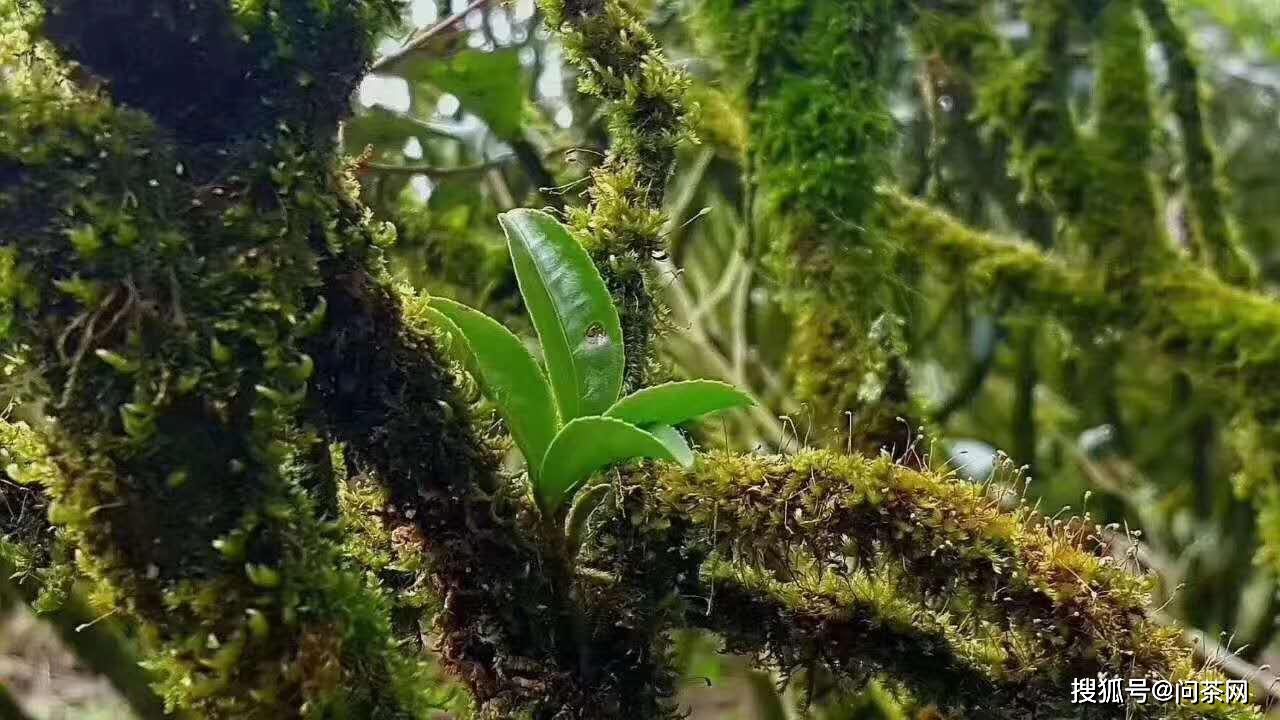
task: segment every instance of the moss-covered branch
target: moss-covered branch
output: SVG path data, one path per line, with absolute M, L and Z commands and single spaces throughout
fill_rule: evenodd
M 458 376 L 442 358 L 415 297 L 388 286 L 379 257 L 390 236 L 353 199 L 353 180 L 334 155 L 331 137 L 374 35 L 394 14 L 396 3 L 305 0 L 196 4 L 193 17 L 178 17 L 166 2 L 83 3 L 49 0 L 48 45 L 27 36 L 36 16 L 9 12 L 0 43 L 8 62 L 0 94 L 0 343 L 35 369 L 47 390 L 49 467 L 36 481 L 53 501 L 47 512 L 82 557 L 78 566 L 139 624 L 170 704 L 214 718 L 420 717 L 432 703 L 423 666 L 396 647 L 388 603 L 347 560 L 361 555 L 360 536 L 340 544 L 316 503 L 332 490 L 326 443 L 339 442 L 346 467 L 386 493 L 374 539 L 417 555 L 441 598 L 433 632 L 445 665 L 466 684 L 484 718 L 667 718 L 674 684 L 662 633 L 690 617 L 689 596 L 713 588 L 724 612 L 698 624 L 722 630 L 739 650 L 764 650 L 788 669 L 815 658 L 848 675 L 887 672 L 961 709 L 991 698 L 1063 708 L 1071 677 L 1096 673 L 1193 677 L 1189 650 L 1146 616 L 1147 585 L 1110 565 L 1090 545 L 1088 523 L 1052 523 L 1024 509 L 1004 511 L 979 488 L 890 462 L 818 452 L 787 459 L 711 454 L 689 473 L 665 467 L 624 475 L 577 558 L 546 548 L 522 485 L 502 475 L 497 449 L 477 430 Z M 779 231 L 773 254 L 823 282 L 788 272 L 793 302 L 817 304 L 802 315 L 813 366 L 829 370 L 840 338 L 893 339 L 873 332 L 903 248 L 948 258 L 985 290 L 1020 293 L 1051 311 L 1132 324 L 1168 350 L 1213 363 L 1229 358 L 1250 383 L 1274 371 L 1280 352 L 1251 337 L 1229 350 L 1205 304 L 1253 297 L 1255 316 L 1234 315 L 1229 333 L 1270 328 L 1270 302 L 1179 267 L 1141 281 L 1134 307 L 1114 308 L 1096 285 L 1031 249 L 970 231 L 911 201 L 874 191 L 888 158 L 889 124 L 881 75 L 897 4 L 763 0 L 743 8 L 713 0 L 706 17 L 751 39 L 727 54 L 749 67 L 754 168 Z M 544 10 L 583 73 L 584 88 L 607 102 L 616 146 L 595 176 L 590 205 L 570 218 L 605 269 L 628 319 L 628 381 L 643 384 L 654 317 L 642 265 L 662 248 L 660 203 L 683 124 L 683 77 L 667 65 L 641 24 L 614 0 L 546 0 Z M 139 28 L 179 57 L 166 68 L 100 28 Z M 170 76 L 216 62 L 209 92 L 156 93 Z M 48 527 L 13 523 L 35 547 Z M 1248 709 L 1200 709 L 1214 717 L 1252 717 Z M 709 551 L 722 563 L 697 571 Z
M 975 58 L 975 78 L 979 92 L 976 115 L 986 129 L 1009 145 L 1009 171 L 1021 179 L 1028 195 L 1070 216 L 1080 211 L 1083 177 L 1077 160 L 1079 137 L 1067 99 L 1071 63 L 1068 59 L 1071 21 L 1075 10 L 1067 0 L 1032 0 L 1024 11 L 1032 34 L 1030 46 L 1017 56 L 989 44 L 985 52 Z M 944 40 L 951 52 L 964 51 L 952 45 L 965 42 L 970 33 L 988 34 L 985 21 L 970 4 L 965 3 L 936 10 L 942 18 L 953 14 L 960 17 L 959 27 L 967 32 L 948 33 Z
M 1097 51 L 1097 81 L 1094 93 L 1095 121 L 1092 134 L 1081 140 L 1081 162 L 1089 176 L 1083 188 L 1084 207 L 1074 229 L 1084 247 L 1108 269 L 1109 280 L 1122 294 L 1129 285 L 1125 276 L 1156 270 L 1173 255 L 1158 221 L 1150 173 L 1154 124 L 1150 95 L 1150 81 L 1146 60 L 1148 46 L 1134 0 L 1108 1 L 1098 20 L 1100 26 Z
M 653 355 L 653 339 L 658 309 L 644 274 L 651 258 L 664 256 L 668 248 L 662 232 L 665 220 L 661 209 L 668 179 L 673 171 L 677 144 L 689 135 L 684 96 L 689 83 L 684 73 L 666 60 L 651 34 L 637 16 L 620 0 L 540 0 L 548 27 L 557 33 L 569 62 L 580 72 L 579 89 L 604 101 L 612 145 L 604 162 L 593 170 L 587 207 L 570 209 L 569 223 L 579 231 L 611 289 L 620 312 L 626 345 L 626 380 L 628 387 L 642 387 Z
M 340 563 L 336 545 L 306 492 L 313 438 L 292 420 L 313 362 L 298 349 L 324 312 L 313 289 L 317 258 L 339 246 L 355 254 L 371 252 L 376 234 L 343 198 L 342 180 L 332 167 L 331 117 L 306 87 L 346 75 L 353 83 L 363 64 L 368 39 L 385 13 L 365 4 L 262 3 L 236 17 L 200 16 L 208 24 L 192 36 L 192 27 L 165 14 L 163 3 L 53 3 L 42 25 L 60 49 L 30 37 L 41 14 L 8 5 L 2 19 L 6 70 L 0 93 L 0 257 L 3 259 L 4 349 L 38 369 L 48 390 L 51 419 L 43 432 L 58 473 L 47 480 L 51 517 L 77 549 L 81 570 L 110 596 L 100 598 L 136 621 L 170 705 L 213 717 L 307 717 L 332 712 L 415 718 L 426 711 L 417 664 L 392 647 L 384 603 Z M 181 128 L 181 111 L 165 104 L 183 95 L 148 94 L 157 107 L 129 95 L 131 82 L 161 82 L 151 72 L 164 73 L 165 64 L 133 64 L 129 53 L 141 45 L 93 24 L 132 19 L 153 30 L 156 42 L 190 42 L 198 53 L 241 52 L 248 41 L 255 53 L 269 52 L 239 23 L 289 23 L 264 30 L 272 55 L 254 54 L 265 67 L 289 65 L 289 82 L 303 89 L 228 145 L 219 132 Z M 357 39 L 325 47 L 326 59 L 310 69 L 292 65 L 305 42 L 295 34 L 325 27 Z M 131 100 L 140 110 L 119 105 L 91 89 L 102 81 Z M 85 63 L 74 78 L 62 51 Z M 323 69 L 329 76 L 307 80 L 306 71 Z
M 695 22 L 718 52 L 746 105 L 749 133 L 745 150 L 748 192 L 758 195 L 757 216 L 748 220 L 762 224 L 770 268 L 784 287 L 784 300 L 795 323 L 789 358 L 797 399 L 810 409 L 817 438 L 845 436 L 832 430 L 845 424 L 844 411 L 854 412 L 858 448 L 875 453 L 882 447 L 906 448 L 900 416 L 911 416 L 897 317 L 903 309 L 899 272 L 906 248 L 896 247 L 882 229 L 874 188 L 888 172 L 894 128 L 888 109 L 888 87 L 900 8 L 893 2 L 758 0 L 747 3 L 707 0 L 695 4 Z
M 781 581 L 760 570 L 720 563 L 706 574 L 710 613 L 695 612 L 690 621 L 724 636 L 728 650 L 765 657 L 788 675 L 820 664 L 855 682 L 880 675 L 907 686 L 917 698 L 934 703 L 957 717 L 1026 718 L 1037 710 L 1063 705 L 1063 692 L 1046 677 L 1015 678 L 1005 671 L 1009 656 L 998 639 L 1007 632 L 991 626 L 960 628 L 955 614 L 914 603 L 894 581 L 859 572 L 851 577 L 830 573 L 820 576 L 810 574 L 798 581 Z
M 1065 320 L 1069 324 L 1092 334 L 1104 326 L 1135 333 L 1176 360 L 1187 362 L 1197 376 L 1217 382 L 1236 392 L 1241 404 L 1271 418 L 1280 408 L 1280 396 L 1270 391 L 1280 367 L 1280 302 L 1265 294 L 1227 284 L 1206 270 L 1187 262 L 1173 262 L 1132 279 L 1124 304 L 1103 293 L 1097 276 L 1080 272 L 1027 243 L 999 238 L 968 227 L 943 212 L 890 190 L 883 194 L 895 217 L 890 229 L 948 268 L 963 269 L 964 281 L 982 295 L 993 298 L 1007 294 L 1026 302 L 1031 311 Z
M 1192 56 L 1193 52 L 1185 33 L 1172 16 L 1165 0 L 1142 0 L 1141 8 L 1163 53 L 1168 70 L 1168 88 L 1173 113 L 1177 120 L 1182 153 L 1183 179 L 1191 204 L 1191 227 L 1194 241 L 1193 252 L 1227 281 L 1250 285 L 1257 273 L 1256 264 L 1243 247 L 1228 221 L 1222 179 L 1203 115 L 1199 70 Z
M 836 651 L 856 652 L 870 627 L 883 634 L 880 641 L 943 651 L 940 671 L 932 680 L 952 686 L 942 693 L 960 705 L 977 697 L 966 693 L 992 690 L 1065 710 L 1070 704 L 1070 679 L 1100 674 L 1195 680 L 1201 676 L 1192 652 L 1175 629 L 1160 626 L 1148 616 L 1149 582 L 1116 567 L 1088 519 L 1062 522 L 1041 517 L 1023 505 L 1008 511 L 981 486 L 902 466 L 887 458 L 869 459 L 814 450 L 789 458 L 709 455 L 691 472 L 669 470 L 640 481 L 658 512 L 687 517 L 736 568 L 733 585 L 750 589 L 748 597 L 737 596 L 746 615 L 734 622 L 732 604 L 712 609 L 724 617 L 711 622 L 738 627 L 739 638 L 764 640 L 779 650 L 784 666 L 814 653 L 840 667 L 857 667 L 860 657 Z M 1185 711 L 1187 717 L 1256 717 L 1251 707 L 1206 705 Z M 881 669 L 911 678 L 920 669 L 906 659 L 897 668 L 880 656 Z M 1154 717 L 1177 717 L 1183 710 L 1164 706 Z M 1114 707 L 1112 716 L 1125 717 L 1125 707 Z M 927 690 L 927 679 L 913 678 Z
M 951 272 L 979 298 L 991 302 L 997 299 L 1019 301 L 1031 310 L 1068 319 L 1083 318 L 1094 321 L 1110 312 L 1110 303 L 1103 294 L 1099 278 L 1076 270 L 1063 261 L 1034 244 L 1020 239 L 998 236 L 972 228 L 945 212 L 894 189 L 881 191 L 890 220 L 887 230 L 926 255 L 924 266 L 935 272 Z
M 316 364 L 314 406 L 317 419 L 336 440 L 342 441 L 349 466 L 378 480 L 388 489 L 390 531 L 421 548 L 429 578 L 444 598 L 434 625 L 445 665 L 466 683 L 485 716 L 500 717 L 523 710 L 564 706 L 581 707 L 589 698 L 573 670 L 578 648 L 564 646 L 567 617 L 553 587 L 539 569 L 544 559 L 517 526 L 517 514 L 523 506 L 499 477 L 496 452 L 481 442 L 470 423 L 468 407 L 424 327 L 407 320 L 398 297 L 362 269 L 337 263 L 324 270 L 330 281 L 325 296 L 329 310 L 325 327 L 306 345 Z

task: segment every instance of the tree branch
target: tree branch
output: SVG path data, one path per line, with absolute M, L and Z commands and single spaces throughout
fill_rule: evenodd
M 650 259 L 667 254 L 662 203 L 676 157 L 676 145 L 689 134 L 684 98 L 689 82 L 684 72 L 668 63 L 650 32 L 638 18 L 618 0 L 540 0 L 548 27 L 559 34 L 568 61 L 580 72 L 579 90 L 605 101 L 612 144 L 603 163 L 592 169 L 588 207 L 569 209 L 568 222 L 579 232 L 610 287 L 620 313 L 626 350 L 625 383 L 631 389 L 643 387 L 654 355 L 653 342 L 658 306 L 645 275 Z
M 422 175 L 433 178 L 443 178 L 464 176 L 477 174 L 505 166 L 517 159 L 515 155 L 506 155 L 469 165 L 454 167 L 443 167 L 420 165 L 398 165 L 382 163 L 363 163 L 360 170 L 385 174 L 398 175 Z
M 340 245 L 353 254 L 369 253 L 374 231 L 348 203 L 333 167 L 332 132 L 363 61 L 365 44 L 385 20 L 389 4 L 345 2 L 320 19 L 321 4 L 269 2 L 254 5 L 255 17 L 201 16 L 203 35 L 171 22 L 166 3 L 52 3 L 47 27 L 60 48 L 27 37 L 36 20 L 5 5 L 6 52 L 22 53 L 0 80 L 5 136 L 0 142 L 0 257 L 18 293 L 0 297 L 0 346 L 41 371 L 55 419 L 41 429 L 58 472 L 44 481 L 52 502 L 48 513 L 77 550 L 79 568 L 147 637 L 165 702 L 213 718 L 296 717 L 329 710 L 410 718 L 426 713 L 420 665 L 394 648 L 382 599 L 345 566 L 303 486 L 313 473 L 305 458 L 312 437 L 293 420 L 313 364 L 298 349 L 318 313 L 312 287 L 318 249 Z M 98 33 L 98 24 L 130 20 L 211 53 L 251 53 L 263 68 L 236 91 L 279 101 L 253 111 L 271 116 L 266 126 L 172 128 L 189 108 L 165 105 L 183 98 L 162 93 L 165 64 L 135 58 L 129 33 Z M 58 52 L 70 52 L 126 95 L 133 82 L 146 99 L 127 109 L 73 82 Z M 255 82 L 270 82 L 282 59 L 253 42 L 291 40 L 287 91 L 257 94 Z M 245 40 L 234 31 L 238 22 L 260 22 Z M 327 41 L 323 58 L 310 53 Z M 307 83 L 308 72 L 326 81 Z
M 1173 112 L 1178 121 L 1183 160 L 1183 177 L 1193 210 L 1192 229 L 1198 252 L 1205 263 L 1227 281 L 1247 285 L 1252 283 L 1258 271 L 1255 262 L 1241 245 L 1227 221 L 1221 177 L 1203 116 L 1199 72 L 1191 57 L 1192 49 L 1186 36 L 1172 16 L 1165 0 L 1141 0 L 1141 7 L 1161 49 L 1169 69 L 1169 89 Z
M 369 69 L 371 73 L 389 72 L 395 69 L 408 58 L 419 52 L 428 44 L 442 34 L 453 29 L 473 12 L 482 8 L 488 4 L 491 0 L 472 0 L 469 4 L 459 11 L 412 37 L 406 45 L 372 63 Z
M 1099 530 L 1086 519 L 1057 520 L 1040 517 L 1023 505 L 1007 511 L 980 486 L 896 464 L 889 458 L 868 459 L 815 450 L 787 458 L 708 454 L 690 473 L 671 468 L 628 478 L 655 514 L 686 518 L 727 563 L 738 585 L 754 586 L 757 601 L 781 606 L 773 620 L 748 612 L 735 621 L 733 605 L 712 606 L 713 623 L 736 623 L 743 637 L 767 641 L 785 668 L 812 654 L 814 645 L 793 641 L 817 638 L 827 660 L 837 667 L 857 667 L 856 641 L 842 646 L 839 633 L 870 625 L 894 636 L 897 643 L 949 648 L 934 680 L 951 686 L 941 693 L 960 705 L 968 698 L 990 713 L 980 694 L 989 691 L 1012 698 L 1067 710 L 1070 705 L 1070 678 L 1103 674 L 1172 680 L 1210 678 L 1198 668 L 1179 631 L 1162 626 L 1148 615 L 1149 582 L 1120 569 L 1107 554 Z M 1214 706 L 1206 717 L 1256 717 L 1256 710 L 1242 706 Z M 893 668 L 886 661 L 882 669 L 910 681 L 914 666 Z M 952 684 L 944 673 L 964 671 Z M 1124 706 L 1116 706 L 1112 716 L 1125 717 Z

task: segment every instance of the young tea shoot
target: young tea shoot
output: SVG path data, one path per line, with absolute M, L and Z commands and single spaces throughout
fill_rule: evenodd
M 615 463 L 638 458 L 664 460 L 690 466 L 694 453 L 675 426 L 713 412 L 752 404 L 750 396 L 725 383 L 709 380 L 680 381 L 644 388 L 622 398 L 624 345 L 619 315 L 603 279 L 584 248 L 564 225 L 545 212 L 522 208 L 500 215 L 520 289 L 542 348 L 545 369 L 515 334 L 482 312 L 445 298 L 431 298 L 429 305 L 435 323 L 454 338 L 453 347 L 505 419 L 515 443 L 525 458 L 534 495 L 543 514 L 553 517 L 595 472 Z

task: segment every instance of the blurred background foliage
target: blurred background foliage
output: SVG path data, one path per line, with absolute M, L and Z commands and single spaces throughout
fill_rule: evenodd
M 1050 319 L 967 297 L 960 285 L 934 281 L 916 285 L 905 324 L 917 427 L 909 427 L 918 452 L 982 482 L 1010 457 L 1030 481 L 1025 491 L 1047 515 L 1086 509 L 1099 521 L 1140 529 L 1144 543 L 1135 561 L 1160 575 L 1162 612 L 1258 665 L 1280 664 L 1276 576 L 1254 561 L 1259 542 L 1254 511 L 1229 482 L 1239 465 L 1222 436 L 1232 416 L 1210 389 L 1196 387 L 1176 368 L 1139 343 L 1080 337 Z M 395 223 L 400 238 L 392 251 L 393 271 L 404 283 L 482 308 L 515 329 L 528 329 L 495 214 L 517 206 L 578 206 L 589 170 L 603 158 L 609 135 L 597 102 L 575 91 L 575 78 L 532 0 L 412 0 L 404 35 L 383 39 L 383 58 L 359 90 L 356 115 L 341 130 L 345 152 L 358 158 L 364 198 L 377 216 Z M 712 60 L 680 0 L 640 0 L 638 6 L 669 56 L 693 75 L 698 144 L 685 144 L 667 199 L 670 256 L 658 258 L 665 302 L 663 354 L 673 375 L 720 378 L 751 390 L 763 404 L 705 430 L 737 448 L 793 449 L 811 441 L 815 412 L 789 398 L 786 350 L 792 327 L 761 254 L 768 225 L 753 204 L 744 157 L 746 118 L 729 92 L 736 70 Z M 1262 286 L 1280 284 L 1280 5 L 1273 0 L 1175 0 L 1172 10 L 1192 40 L 1208 102 L 1207 114 L 1239 236 L 1260 263 Z M 904 28 L 892 69 L 896 82 L 891 111 L 899 130 L 894 167 L 897 186 L 933 201 L 974 226 L 1018 234 L 1025 224 L 1012 213 L 1019 187 L 971 119 L 975 98 L 938 92 L 930 58 L 921 56 Z M 779 680 L 720 653 L 714 639 L 691 634 L 680 642 L 686 702 L 698 718 L 785 718 L 797 713 L 803 692 L 777 692 Z M 4 627 L 0 668 L 17 693 L 45 697 L 31 709 L 46 718 L 125 717 L 122 704 L 103 705 L 106 693 L 51 692 L 37 676 L 6 670 L 5 657 L 40 657 L 49 675 L 75 676 L 70 660 L 32 650 L 54 644 L 14 609 Z M 1167 95 L 1160 93 L 1155 165 L 1170 236 L 1179 239 L 1187 204 Z M 828 718 L 906 718 L 890 691 L 875 687 L 849 698 L 816 677 L 803 680 Z M 1071 105 L 1086 117 L 1094 87 L 1088 36 L 1069 49 Z M 1015 0 L 995 0 L 998 31 L 1016 48 L 1030 35 Z M 1169 75 L 1158 50 L 1148 47 L 1156 85 L 1162 90 Z

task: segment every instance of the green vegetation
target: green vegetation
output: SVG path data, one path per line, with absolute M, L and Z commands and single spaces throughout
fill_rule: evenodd
M 512 435 L 528 463 L 531 483 L 541 511 L 550 517 L 597 470 L 631 458 L 647 457 L 690 465 L 694 453 L 674 426 L 712 412 L 751 403 L 749 396 L 714 380 L 661 384 L 619 399 L 623 378 L 624 353 L 621 323 L 603 280 L 579 242 L 553 216 L 523 209 L 502 216 L 522 293 L 541 341 L 547 368 L 546 373 L 518 338 L 488 316 L 449 300 L 432 301 L 436 322 L 466 348 L 462 351 L 512 429 Z
M 777 718 L 1261 718 L 1280 644 L 1280 268 L 1274 22 L 1255 2 L 920 0 L 551 0 L 454 4 L 389 0 L 0 0 L 0 606 L 27 604 L 140 718 L 672 720 L 739 668 L 748 675 L 738 716 Z M 1127 681 L 1251 682 L 1251 702 L 1078 704 L 1073 681 L 1101 676 Z M 0 715 L 32 714 L 22 694 L 0 687 Z

